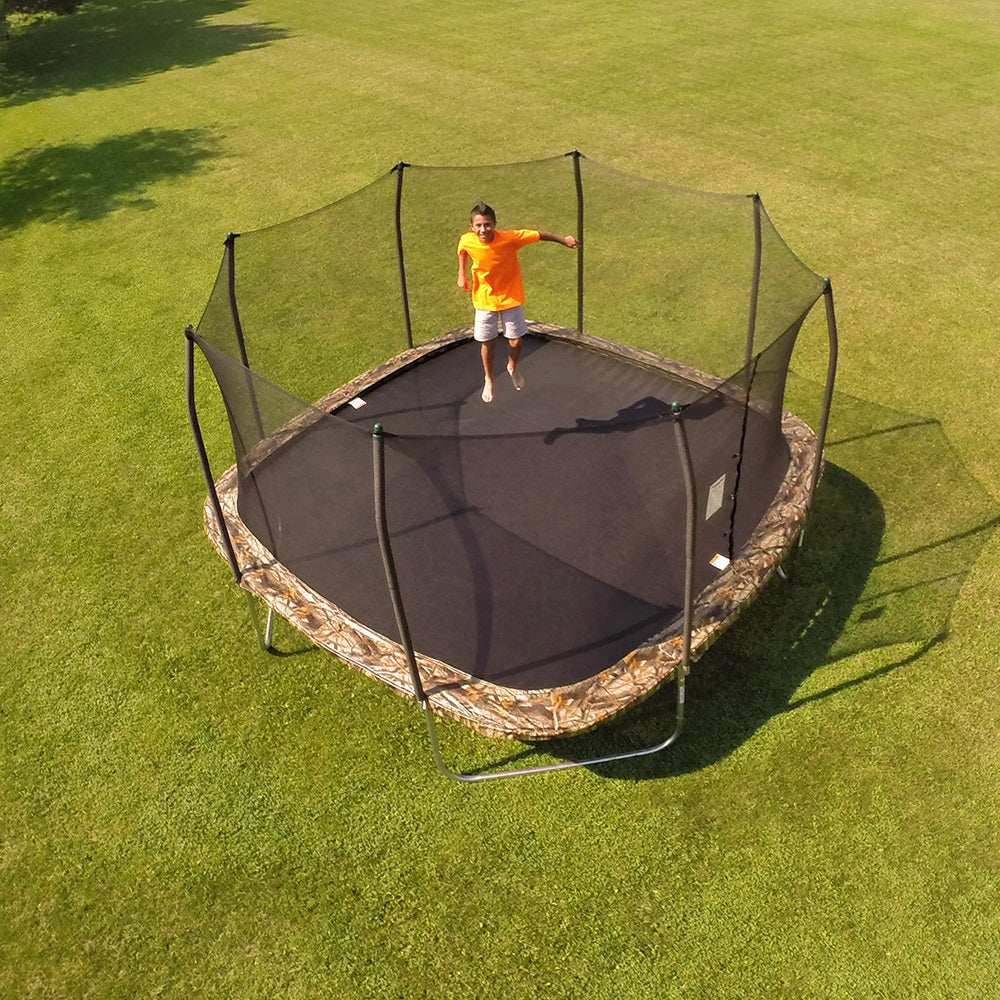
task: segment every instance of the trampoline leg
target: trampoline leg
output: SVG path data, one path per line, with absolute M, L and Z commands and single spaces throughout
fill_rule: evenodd
M 265 627 L 261 627 L 260 615 L 253 597 L 247 590 L 243 591 L 258 644 L 262 651 L 268 652 L 272 651 L 272 643 L 274 614 L 274 609 L 270 607 Z
M 797 551 L 803 547 L 804 539 L 805 529 L 801 528 L 798 533 L 797 537 L 793 542 L 787 554 L 787 560 L 791 561 Z M 791 577 L 783 562 L 774 567 L 777 574 L 782 580 L 788 581 Z
M 661 752 L 676 742 L 682 731 L 684 718 L 685 680 L 689 667 L 685 662 L 676 667 L 677 701 L 675 723 L 672 732 L 661 742 L 647 748 L 603 755 L 587 759 L 567 761 L 525 768 L 476 773 L 456 772 L 443 761 L 440 749 L 435 718 L 425 698 L 421 703 L 429 733 L 432 756 L 438 771 L 453 781 L 470 783 L 509 778 L 604 764 L 642 757 Z

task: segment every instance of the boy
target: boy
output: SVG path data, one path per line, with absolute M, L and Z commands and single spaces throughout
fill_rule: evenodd
M 516 369 L 521 346 L 521 337 L 528 332 L 523 310 L 524 295 L 522 278 L 517 252 L 523 246 L 540 241 L 556 242 L 570 248 L 578 247 L 578 242 L 571 234 L 563 237 L 531 229 L 497 230 L 495 209 L 480 201 L 473 208 L 470 215 L 470 231 L 463 234 L 458 241 L 458 286 L 464 293 L 470 290 L 465 264 L 471 260 L 472 302 L 475 309 L 474 339 L 480 343 L 485 383 L 480 397 L 486 403 L 492 402 L 494 389 L 492 372 L 497 340 L 501 324 L 508 342 L 508 358 L 507 369 L 515 389 L 519 391 L 524 387 L 524 378 Z

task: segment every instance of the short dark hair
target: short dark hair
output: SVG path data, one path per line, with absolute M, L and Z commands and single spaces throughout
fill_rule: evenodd
M 470 219 L 477 215 L 481 215 L 490 219 L 496 224 L 496 214 L 493 208 L 481 200 L 470 210 Z

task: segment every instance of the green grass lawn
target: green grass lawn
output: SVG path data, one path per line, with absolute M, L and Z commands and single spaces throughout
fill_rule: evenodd
M 516 0 L 486 14 L 441 3 L 386 0 L 88 0 L 73 17 L 16 24 L 0 73 L 0 424 L 3 428 L 0 575 L 5 629 L 0 677 L 0 997 L 61 997 L 948 998 L 1000 998 L 1000 841 L 998 837 L 1000 402 L 996 261 L 1000 175 L 1000 25 L 993 0 L 696 2 Z M 183 330 L 205 307 L 227 232 L 257 229 L 320 206 L 379 176 L 397 162 L 460 164 L 534 159 L 574 149 L 619 169 L 708 191 L 759 192 L 778 229 L 807 264 L 834 281 L 842 360 L 825 477 L 790 582 L 776 584 L 692 672 L 686 733 L 673 752 L 641 763 L 465 788 L 434 772 L 417 710 L 278 625 L 283 658 L 257 651 L 241 597 L 200 527 L 204 489 L 183 407 Z M 819 314 L 808 322 L 795 355 L 789 402 L 806 410 L 825 371 L 825 332 Z M 463 764 L 498 762 L 529 750 L 445 724 L 446 753 Z M 652 731 L 671 710 L 668 689 L 626 719 L 580 741 L 589 747 Z M 219 408 L 206 433 L 216 454 L 228 446 Z

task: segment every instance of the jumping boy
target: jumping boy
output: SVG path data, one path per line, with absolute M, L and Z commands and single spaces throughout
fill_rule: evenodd
M 474 339 L 479 342 L 484 373 L 484 384 L 481 396 L 485 403 L 492 403 L 494 390 L 492 373 L 497 339 L 501 325 L 508 343 L 507 369 L 515 389 L 519 391 L 524 388 L 524 378 L 516 369 L 522 338 L 528 331 L 523 309 L 524 296 L 522 277 L 517 253 L 521 247 L 540 241 L 556 242 L 570 248 L 578 247 L 578 241 L 571 235 L 561 237 L 545 232 L 529 229 L 497 230 L 495 209 L 480 201 L 473 208 L 470 215 L 470 231 L 463 234 L 458 241 L 458 286 L 464 293 L 470 290 L 465 264 L 471 260 L 472 302 L 475 309 Z

